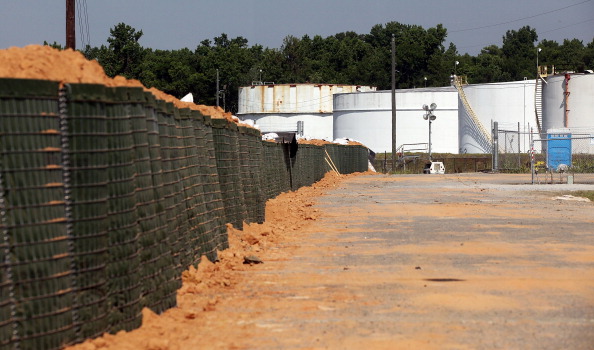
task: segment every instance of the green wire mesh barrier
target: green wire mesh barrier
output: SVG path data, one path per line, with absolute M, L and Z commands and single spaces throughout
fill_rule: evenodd
M 65 113 L 61 132 L 64 136 L 65 170 L 64 181 L 70 193 L 66 198 L 69 217 L 68 234 L 72 240 L 75 271 L 75 287 L 77 302 L 78 320 L 80 328 L 79 333 L 82 339 L 98 336 L 109 330 L 108 316 L 109 310 L 108 301 L 109 289 L 107 271 L 107 264 L 109 260 L 109 231 L 106 223 L 109 213 L 109 209 L 107 185 L 109 181 L 106 100 L 105 87 L 100 85 L 67 85 L 66 90 L 67 105 L 63 111 Z
M 262 146 L 261 134 L 258 130 L 251 128 L 245 128 L 244 132 L 245 132 L 244 136 L 248 138 L 247 144 L 249 165 L 248 170 L 251 187 L 252 191 L 251 195 L 253 198 L 253 205 L 247 209 L 251 212 L 251 218 L 252 222 L 263 223 L 265 219 L 265 203 L 266 201 L 262 185 L 263 144 Z
M 213 260 L 217 258 L 215 249 L 207 234 L 212 234 L 213 230 L 208 215 L 209 213 L 206 205 L 207 199 L 205 194 L 207 185 L 206 180 L 201 169 L 206 159 L 199 156 L 204 155 L 204 149 L 199 149 L 194 123 L 197 120 L 192 117 L 193 112 L 189 109 L 180 109 L 180 125 L 185 153 L 182 171 L 182 184 L 184 188 L 186 208 L 186 219 L 189 225 L 189 232 L 190 244 L 193 248 L 193 252 L 190 263 L 195 266 L 199 261 L 202 255 L 206 255 Z
M 217 259 L 217 250 L 226 249 L 228 246 L 226 242 L 218 242 L 222 236 L 226 236 L 226 229 L 223 220 L 224 211 L 222 197 L 216 171 L 216 162 L 212 140 L 212 130 L 210 124 L 210 118 L 203 116 L 199 111 L 191 111 L 190 116 L 197 149 L 197 155 L 198 163 L 197 174 L 202 185 L 201 193 L 204 201 L 204 213 L 201 220 L 204 230 L 201 237 L 202 251 L 212 262 Z M 209 133 L 206 129 L 210 129 Z
M 152 185 L 152 195 L 149 199 L 148 208 L 144 211 L 141 204 L 139 208 L 139 223 L 141 227 L 142 235 L 140 241 L 142 246 L 141 261 L 143 268 L 142 276 L 145 283 L 143 304 L 158 314 L 176 305 L 176 292 L 179 285 L 179 279 L 174 263 L 171 247 L 169 243 L 169 234 L 167 222 L 167 214 L 165 202 L 165 189 L 163 179 L 162 161 L 158 115 L 158 102 L 151 93 L 144 93 L 146 103 L 144 107 L 146 119 L 147 137 L 149 148 L 151 181 Z M 151 215 L 154 208 L 154 216 Z
M 60 348 L 64 341 L 73 339 L 75 333 L 72 285 L 73 281 L 72 258 L 66 228 L 66 210 L 64 202 L 64 186 L 62 180 L 62 158 L 57 83 L 43 81 L 3 80 L 0 86 L 0 195 L 0 230 L 2 235 L 0 253 L 2 268 L 0 272 L 0 349 L 14 348 L 19 345 L 23 348 Z
M 249 223 L 258 222 L 263 222 L 263 210 L 260 204 L 262 201 L 260 185 L 260 161 L 257 157 L 261 157 L 261 145 L 256 145 L 253 141 L 254 136 L 258 138 L 258 142 L 260 137 L 253 135 L 250 130 L 254 130 L 245 126 L 239 126 L 238 134 L 239 148 L 240 174 L 246 208 L 246 217 L 245 222 Z
M 139 249 L 138 242 L 139 230 L 136 203 L 135 153 L 132 127 L 129 113 L 128 88 L 110 88 L 105 90 L 109 101 L 106 105 L 107 152 L 106 150 L 108 181 L 107 187 L 108 197 L 108 214 L 107 221 L 109 244 L 107 272 L 109 293 L 109 316 L 110 332 L 137 328 L 141 323 L 141 305 L 140 300 L 141 290 Z
M 281 193 L 314 183 L 331 170 L 325 160 L 329 154 L 341 173 L 367 170 L 367 148 L 360 146 L 321 146 L 263 142 L 259 131 L 221 119 L 213 119 L 193 110 L 176 108 L 173 104 L 159 100 L 141 88 L 114 88 L 92 84 L 68 84 L 60 88 L 57 82 L 0 78 L 0 320 L 0 349 L 56 349 L 106 333 L 137 328 L 141 322 L 141 309 L 146 306 L 158 314 L 176 305 L 176 292 L 181 286 L 181 273 L 205 255 L 212 261 L 217 260 L 217 252 L 228 247 L 226 222 L 241 230 L 244 222 L 261 223 L 265 218 L 265 202 Z
M 270 142 L 262 142 L 262 153 L 261 176 L 261 184 L 264 194 L 264 199 L 267 200 L 275 197 L 281 193 L 291 190 L 290 183 L 290 176 L 286 159 L 288 158 L 288 153 L 284 151 L 287 149 L 285 144 Z
M 163 190 L 162 194 L 164 210 L 166 211 L 167 239 L 167 243 L 171 248 L 171 253 L 175 270 L 175 278 L 170 284 L 177 289 L 181 286 L 181 279 L 180 275 L 184 268 L 187 243 L 182 230 L 182 213 L 181 190 L 180 175 L 176 168 L 174 162 L 176 142 L 173 106 L 163 101 L 158 100 L 157 103 L 157 116 L 159 128 L 159 136 L 161 148 L 161 160 L 163 184 Z
M 238 127 L 225 119 L 213 119 L 212 131 L 218 174 L 224 207 L 226 222 L 231 224 L 236 228 L 243 229 L 243 222 L 246 218 L 246 209 L 241 177 L 239 156 Z
M 212 119 L 208 116 L 203 116 L 205 144 L 206 149 L 208 181 L 212 191 L 211 196 L 211 200 L 208 204 L 208 206 L 212 211 L 215 216 L 214 232 L 215 236 L 213 242 L 220 251 L 229 247 L 226 225 L 224 203 L 218 173 L 215 146 L 213 135 Z

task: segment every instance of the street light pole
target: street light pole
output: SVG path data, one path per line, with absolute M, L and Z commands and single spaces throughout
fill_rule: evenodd
M 431 128 L 432 122 L 430 118 L 429 120 L 429 143 L 428 147 L 429 155 L 429 160 L 431 163 L 432 159 L 432 152 L 431 134 Z
M 392 125 L 391 131 L 392 133 L 392 171 L 395 171 L 396 167 L 396 113 L 396 96 L 395 92 L 396 80 L 396 73 L 395 42 L 395 37 L 392 33 L 391 46 L 392 72 L 391 83 L 391 87 L 392 121 L 391 119 Z
M 426 121 L 427 119 L 429 123 L 429 135 L 428 148 L 429 162 L 433 161 L 432 160 L 432 151 L 431 132 L 431 128 L 432 120 L 433 122 L 436 118 L 436 117 L 433 113 L 437 106 L 434 102 L 430 104 L 432 105 L 428 106 L 426 104 L 422 106 L 422 109 L 426 111 L 426 112 L 423 117 Z

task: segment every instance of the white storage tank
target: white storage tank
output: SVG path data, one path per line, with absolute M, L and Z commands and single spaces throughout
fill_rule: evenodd
M 242 120 L 254 120 L 255 124 L 259 126 L 262 132 L 296 132 L 300 135 L 318 139 L 333 139 L 333 97 L 334 93 L 353 92 L 360 92 L 375 91 L 375 87 L 351 85 L 319 84 L 264 84 L 243 87 L 239 88 L 239 103 L 237 116 Z
M 491 134 L 492 122 L 497 121 L 501 130 L 513 131 L 517 132 L 519 127 L 521 132 L 529 132 L 531 127 L 537 132 L 536 114 L 534 109 L 535 93 L 535 80 L 527 80 L 482 84 L 463 85 L 464 94 L 470 106 L 486 131 Z M 460 98 L 460 147 L 462 153 L 488 153 L 491 149 L 490 141 L 481 133 L 468 113 L 464 110 L 462 101 Z M 520 142 L 521 152 L 526 152 L 530 149 L 528 134 L 522 134 Z
M 554 128 L 594 128 L 594 74 L 567 74 L 567 78 L 565 75 L 554 75 L 544 78 L 547 84 L 543 84 L 543 131 Z M 566 106 L 565 93 L 568 92 Z
M 583 74 L 567 73 L 569 74 L 553 75 L 543 78 L 547 81 L 543 86 L 543 138 L 548 133 L 558 132 L 558 130 L 572 134 L 572 153 L 583 153 L 594 154 L 594 74 Z
M 441 88 L 428 88 L 396 90 L 396 142 L 398 147 L 404 144 L 428 143 L 429 135 L 429 128 L 428 121 L 424 120 L 422 106 L 426 104 L 436 103 L 437 108 L 434 112 L 437 118 L 432 123 L 432 152 L 458 153 L 458 115 L 457 92 L 454 87 L 445 87 Z M 391 122 L 392 118 L 391 99 L 391 90 L 362 93 L 344 93 L 334 95 L 334 138 L 348 138 L 356 140 L 364 144 L 375 152 L 392 152 Z

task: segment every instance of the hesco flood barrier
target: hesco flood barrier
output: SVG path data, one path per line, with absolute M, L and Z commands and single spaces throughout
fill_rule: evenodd
M 265 219 L 265 202 L 281 193 L 313 184 L 331 170 L 325 158 L 330 157 L 340 173 L 367 171 L 368 150 L 364 147 L 329 144 L 324 146 L 263 142 L 259 131 L 224 119 L 212 119 L 195 110 L 178 108 L 137 87 L 109 87 L 91 84 L 67 84 L 61 88 L 57 82 L 37 80 L 0 79 L 0 329 L 0 349 L 58 349 L 105 333 L 136 329 L 141 323 L 141 311 L 145 306 L 158 314 L 176 305 L 176 292 L 181 285 L 181 273 L 191 265 L 197 265 L 203 254 L 214 262 L 218 251 L 228 247 L 226 224 L 242 229 L 244 223 L 262 223 Z

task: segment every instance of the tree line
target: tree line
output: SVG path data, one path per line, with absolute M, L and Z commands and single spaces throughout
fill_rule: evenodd
M 237 112 L 238 88 L 259 81 L 279 83 L 314 83 L 376 86 L 380 89 L 391 89 L 391 41 L 394 34 L 396 50 L 397 88 L 449 86 L 451 74 L 466 75 L 469 83 L 486 83 L 536 78 L 537 31 L 529 26 L 506 32 L 502 39 L 502 46 L 493 45 L 483 48 L 477 56 L 459 54 L 454 43 L 444 46 L 448 31 L 440 24 L 427 29 L 420 26 L 390 22 L 373 26 L 367 35 L 349 31 L 326 37 L 305 35 L 300 38 L 290 35 L 284 38 L 281 48 L 266 48 L 257 44 L 250 46 L 245 37 L 230 38 L 224 33 L 212 40 L 202 40 L 195 49 L 159 50 L 143 47 L 140 43 L 143 32 L 123 23 L 119 23 L 111 29 L 107 44 L 96 47 L 87 46 L 82 52 L 89 59 L 95 59 L 102 65 L 109 76 L 122 75 L 128 78 L 140 80 L 146 87 L 154 87 L 179 98 L 191 91 L 197 103 L 211 105 L 216 103 L 216 83 L 217 69 L 219 76 L 220 105 L 233 113 Z M 560 70 L 580 72 L 594 68 L 594 39 L 585 45 L 579 39 L 566 39 L 561 44 L 545 39 L 538 44 L 539 65 L 554 65 Z

